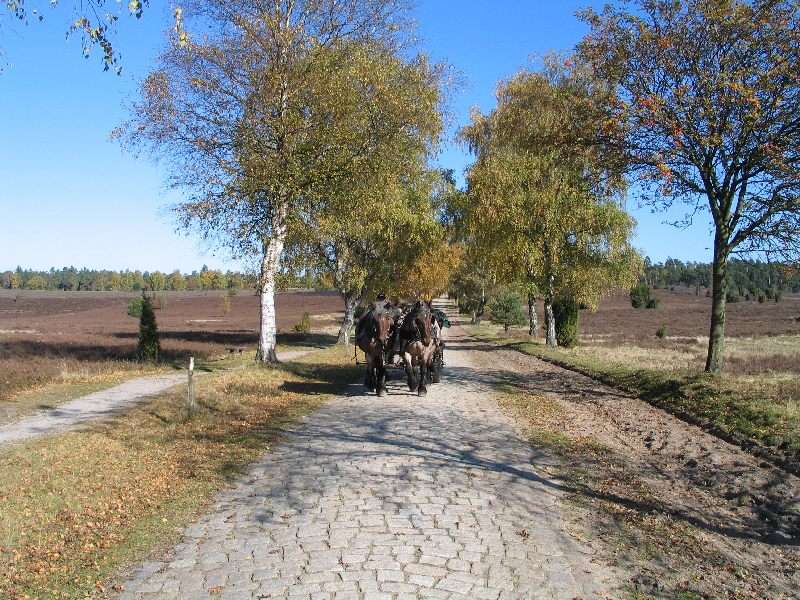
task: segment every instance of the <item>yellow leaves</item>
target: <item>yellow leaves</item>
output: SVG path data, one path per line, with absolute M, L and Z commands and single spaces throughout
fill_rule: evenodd
M 204 384 L 198 391 L 206 404 L 213 403 L 215 410 L 199 414 L 192 422 L 183 421 L 180 394 L 159 399 L 93 431 L 67 434 L 31 443 L 0 458 L 0 598 L 18 598 L 27 593 L 40 598 L 45 590 L 75 590 L 75 597 L 90 593 L 116 566 L 120 558 L 131 557 L 135 560 L 151 545 L 163 543 L 194 508 L 223 483 L 223 471 L 246 462 L 262 451 L 264 425 L 274 416 L 284 415 L 308 402 L 300 393 L 276 392 L 285 381 L 306 381 L 281 371 L 250 370 L 220 376 L 218 380 Z
M 655 164 L 661 178 L 667 182 L 671 182 L 673 178 L 673 173 L 669 166 L 662 162 Z

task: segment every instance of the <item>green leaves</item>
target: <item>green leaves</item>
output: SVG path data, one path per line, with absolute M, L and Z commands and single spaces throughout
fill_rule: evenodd
M 476 153 L 476 161 L 469 171 L 468 241 L 476 247 L 498 282 L 527 284 L 595 306 L 602 294 L 616 287 L 630 287 L 642 262 L 629 244 L 634 222 L 615 202 L 622 186 L 612 157 L 599 153 L 587 132 L 600 130 L 604 120 L 606 96 L 601 86 L 577 67 L 568 68 L 551 57 L 541 73 L 522 72 L 499 87 L 497 109 L 488 115 L 473 115 L 473 123 L 462 131 L 462 137 Z

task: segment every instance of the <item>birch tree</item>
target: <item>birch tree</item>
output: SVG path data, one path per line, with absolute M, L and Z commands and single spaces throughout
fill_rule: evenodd
M 410 161 L 382 173 L 380 178 L 348 183 L 328 205 L 328 210 L 318 216 L 317 235 L 313 238 L 306 237 L 309 247 L 306 253 L 317 266 L 329 274 L 344 303 L 344 316 L 338 337 L 339 343 L 348 344 L 351 330 L 354 324 L 356 309 L 374 295 L 382 291 L 388 294 L 397 294 L 400 274 L 407 272 L 420 256 L 441 240 L 443 231 L 436 220 L 431 199 L 431 183 L 435 175 L 424 167 L 424 156 L 412 157 Z
M 188 44 L 173 43 L 161 57 L 160 66 L 144 80 L 140 99 L 132 108 L 132 119 L 120 132 L 124 139 L 165 159 L 171 183 L 188 195 L 176 210 L 184 226 L 227 244 L 239 255 L 255 255 L 260 263 L 261 316 L 258 360 L 275 363 L 276 316 L 275 311 L 276 277 L 287 241 L 318 225 L 316 220 L 340 182 L 367 179 L 381 161 L 393 162 L 395 152 L 406 152 L 412 140 L 419 145 L 433 144 L 439 133 L 440 72 L 422 56 L 409 57 L 407 13 L 400 0 L 206 0 L 191 3 L 187 9 Z M 209 33 L 193 35 L 192 26 Z M 358 209 L 353 206 L 352 218 L 358 218 Z
M 529 291 L 542 290 L 544 296 L 546 340 L 548 345 L 557 346 L 553 304 L 557 295 L 565 295 L 594 308 L 603 294 L 614 288 L 629 286 L 637 276 L 640 260 L 630 243 L 634 222 L 617 204 L 621 181 L 616 177 L 611 157 L 599 157 L 594 146 L 583 142 L 602 122 L 602 89 L 593 89 L 592 80 L 580 71 L 565 69 L 550 62 L 542 73 L 522 72 L 499 87 L 497 108 L 488 115 L 474 113 L 472 123 L 461 132 L 477 159 L 468 172 L 469 213 L 467 217 L 470 235 L 499 282 L 522 285 Z
M 630 10 L 608 6 L 601 14 L 590 10 L 582 14 L 592 30 L 580 45 L 580 53 L 599 75 L 614 84 L 617 97 L 609 113 L 609 123 L 623 123 L 624 136 L 603 140 L 610 151 L 624 154 L 630 175 L 648 192 L 645 200 L 658 209 L 686 202 L 688 221 L 698 214 L 708 214 L 714 230 L 712 302 L 706 372 L 720 372 L 723 366 L 729 257 L 737 253 L 792 261 L 800 255 L 800 37 L 800 3 L 796 0 L 636 0 Z

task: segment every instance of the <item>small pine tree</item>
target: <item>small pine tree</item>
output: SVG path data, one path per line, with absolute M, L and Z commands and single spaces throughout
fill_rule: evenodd
M 142 303 L 142 309 L 140 319 L 139 333 L 137 355 L 139 360 L 157 362 L 161 351 L 157 323 L 151 299 L 143 294 Z
M 570 348 L 576 346 L 578 342 L 579 328 L 579 307 L 577 302 L 570 298 L 558 298 L 553 304 L 553 310 L 555 321 L 557 341 L 560 347 Z
M 651 301 L 651 289 L 645 284 L 640 284 L 631 289 L 630 296 L 632 307 L 638 309 L 647 307 L 649 302 Z
M 519 298 L 516 294 L 507 291 L 500 294 L 494 301 L 491 306 L 491 319 L 493 323 L 502 324 L 506 333 L 511 326 L 520 327 L 527 324 L 527 318 L 523 310 L 521 302 Z

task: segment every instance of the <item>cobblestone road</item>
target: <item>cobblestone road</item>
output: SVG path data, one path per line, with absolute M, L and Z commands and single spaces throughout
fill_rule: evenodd
M 614 597 L 612 576 L 592 560 L 591 549 L 578 544 L 565 532 L 559 509 L 559 484 L 542 473 L 551 461 L 524 442 L 490 397 L 487 373 L 473 366 L 467 340 L 453 340 L 443 383 L 432 387 L 426 399 L 410 395 L 397 375 L 390 383 L 390 395 L 382 399 L 363 395 L 360 387 L 352 387 L 352 395 L 336 399 L 291 429 L 276 450 L 264 456 L 236 486 L 220 495 L 208 515 L 189 528 L 168 561 L 143 564 L 126 583 L 122 598 L 277 598 L 391 600 L 426 598 L 533 598 L 581 599 Z

